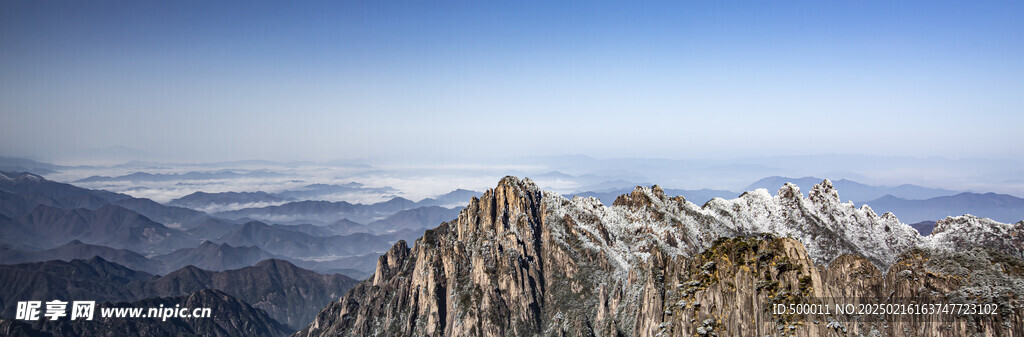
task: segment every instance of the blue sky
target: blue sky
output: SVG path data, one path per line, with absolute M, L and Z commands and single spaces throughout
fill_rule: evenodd
M 413 1 L 262 2 L 4 1 L 0 6 L 0 154 L 58 160 L 100 148 L 125 146 L 170 160 L 323 160 L 366 157 L 409 158 L 583 154 L 601 157 L 705 158 L 832 153 L 914 156 L 1013 158 L 1024 156 L 1019 134 L 1024 120 L 1024 6 L 1019 2 L 969 2 L 775 1 L 740 3 L 704 2 L 435 2 Z

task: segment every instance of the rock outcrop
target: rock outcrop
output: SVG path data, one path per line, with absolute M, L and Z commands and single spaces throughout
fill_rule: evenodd
M 376 274 L 322 310 L 298 336 L 753 336 L 776 335 L 815 336 L 841 335 L 924 336 L 986 334 L 994 336 L 1019 336 L 1024 327 L 1019 310 L 1012 309 L 1024 295 L 1020 227 L 963 217 L 946 222 L 975 224 L 944 227 L 945 235 L 925 239 L 891 214 L 877 215 L 869 208 L 841 202 L 830 182 L 824 181 L 803 198 L 795 186 L 786 184 L 775 197 L 760 189 L 731 200 L 715 199 L 700 207 L 679 197 L 667 197 L 660 187 L 638 188 L 607 207 L 594 198 L 568 199 L 539 189 L 529 180 L 506 177 L 479 199 L 474 198 L 455 220 L 428 231 L 410 247 L 401 241 L 379 259 Z M 773 305 L 819 301 L 833 304 L 855 304 L 872 299 L 912 298 L 930 303 L 998 303 L 1002 310 L 986 317 L 970 316 L 951 319 L 876 316 L 772 314 Z M 967 237 L 962 234 L 979 232 L 999 234 Z M 942 247 L 957 244 L 956 252 Z

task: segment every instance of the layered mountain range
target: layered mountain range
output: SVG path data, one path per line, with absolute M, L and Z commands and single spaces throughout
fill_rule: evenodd
M 166 205 L 146 199 L 50 181 L 33 174 L 0 173 L 0 259 L 5 288 L 0 294 L 0 307 L 10 311 L 12 301 L 56 297 L 142 304 L 202 302 L 229 311 L 224 319 L 209 323 L 106 322 L 102 324 L 32 323 L 0 320 L 0 330 L 12 335 L 71 335 L 134 331 L 142 335 L 282 335 L 299 328 L 298 336 L 485 335 L 745 336 L 784 335 L 808 336 L 860 334 L 897 337 L 904 330 L 927 336 L 1024 331 L 1018 301 L 1024 297 L 1024 221 L 1009 224 L 971 215 L 949 216 L 922 224 L 932 235 L 923 236 L 888 212 L 885 200 L 903 200 L 884 195 L 875 207 L 842 201 L 836 185 L 849 186 L 864 196 L 877 195 L 880 189 L 847 181 L 818 180 L 805 190 L 786 182 L 774 193 L 760 188 L 738 195 L 716 190 L 666 190 L 657 186 L 639 187 L 611 198 L 612 192 L 569 198 L 541 189 L 530 180 L 507 177 L 481 196 L 465 189 L 417 202 L 397 197 L 374 205 L 301 199 L 301 194 L 233 193 L 197 193 Z M 829 315 L 769 315 L 770 305 L 825 298 L 838 304 L 893 296 L 948 303 L 995 303 L 1004 309 L 989 317 L 951 321 Z M 970 207 L 987 207 L 1015 219 L 1016 200 L 988 194 Z M 898 186 L 885 191 L 913 198 L 954 191 Z M 935 197 L 918 206 L 896 203 L 895 208 L 924 207 L 942 199 L 957 210 L 965 193 Z M 312 184 L 302 190 L 314 194 L 366 187 Z M 304 269 L 369 277 L 360 283 L 340 275 L 323 275 Z M 466 207 L 450 208 L 455 200 L 471 199 Z M 213 215 L 193 208 L 217 210 Z M 671 194 L 695 195 L 693 200 Z
M 284 217 L 329 219 L 331 223 L 267 223 L 244 218 L 235 219 L 175 205 L 201 207 L 256 202 L 268 197 L 278 201 L 294 199 L 256 192 L 195 193 L 166 205 L 147 199 L 51 181 L 35 174 L 0 172 L 0 263 L 14 263 L 72 259 L 98 256 L 154 274 L 163 274 L 191 264 L 212 270 L 241 268 L 269 258 L 282 259 L 321 272 L 341 272 L 357 277 L 363 277 L 372 273 L 375 256 L 385 251 L 397 240 L 418 238 L 426 228 L 456 217 L 460 208 L 447 208 L 436 205 L 451 203 L 454 198 L 465 198 L 477 192 L 460 190 L 415 202 L 399 198 L 386 202 L 368 205 L 321 201 L 297 201 L 285 207 Z M 334 185 L 312 184 L 298 191 L 313 193 L 334 191 L 338 189 L 365 189 L 359 184 Z M 360 224 L 344 217 L 357 213 L 364 222 Z M 301 205 L 331 205 L 327 208 L 301 207 Z
M 480 198 L 474 198 L 455 220 L 428 231 L 411 247 L 400 241 L 379 259 L 375 275 L 356 286 L 341 299 L 328 305 L 298 336 L 383 336 L 404 335 L 485 336 L 675 336 L 854 335 L 901 336 L 910 331 L 922 336 L 988 334 L 1007 335 L 1024 330 L 1024 317 L 1017 308 L 1024 297 L 1024 221 L 1012 225 L 967 215 L 938 220 L 932 235 L 924 237 L 889 213 L 879 215 L 870 208 L 842 202 L 832 183 L 826 180 L 812 187 L 805 198 L 794 184 L 786 184 L 773 195 L 761 188 L 730 200 L 714 199 L 700 207 L 680 197 L 668 197 L 660 187 L 639 187 L 607 207 L 596 198 L 568 198 L 541 190 L 531 181 L 507 177 Z M 952 322 L 926 318 L 897 320 L 873 316 L 852 318 L 839 315 L 768 315 L 769 305 L 826 297 L 837 303 L 854 303 L 863 298 L 891 298 L 895 296 L 945 303 L 996 303 L 1002 309 L 988 317 L 960 317 Z
M 253 219 L 287 224 L 310 223 L 323 225 L 332 223 L 342 218 L 361 223 L 367 223 L 383 219 L 398 212 L 427 207 L 437 207 L 443 204 L 443 199 L 426 199 L 419 202 L 415 202 L 401 197 L 396 197 L 383 202 L 371 204 L 354 204 L 343 201 L 336 202 L 317 200 L 309 200 L 290 202 L 279 205 L 241 209 L 216 213 L 215 215 L 223 218 L 236 219 Z

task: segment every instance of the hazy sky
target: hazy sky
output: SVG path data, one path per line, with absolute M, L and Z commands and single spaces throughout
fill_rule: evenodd
M 733 2 L 541 2 L 332 1 L 231 2 L 189 1 L 33 1 L 0 2 L 0 154 L 55 160 L 101 148 L 125 146 L 168 159 L 209 160 L 249 159 L 310 160 L 363 157 L 444 156 L 462 157 L 579 154 L 607 157 L 713 157 L 839 153 L 923 156 L 1011 158 L 1023 157 L 1024 86 L 1024 2 L 783 1 Z

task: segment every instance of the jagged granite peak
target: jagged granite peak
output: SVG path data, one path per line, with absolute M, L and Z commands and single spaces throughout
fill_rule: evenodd
M 456 220 L 427 231 L 410 251 L 402 241 L 379 260 L 378 270 L 373 278 L 358 285 L 340 300 L 327 306 L 307 329 L 298 333 L 304 335 L 320 335 L 343 334 L 364 336 L 371 335 L 473 335 L 486 328 L 489 334 L 525 335 L 533 332 L 542 324 L 543 293 L 545 284 L 541 251 L 541 212 L 543 194 L 532 181 L 506 177 L 496 187 L 473 199 Z M 489 324 L 496 316 L 503 321 L 499 324 Z M 458 293 L 475 295 L 453 298 Z M 502 270 L 501 278 L 492 272 Z
M 917 245 L 921 239 L 914 230 L 891 215 L 878 216 L 868 208 L 857 208 L 851 203 L 841 203 L 837 192 L 827 180 L 813 187 L 807 198 L 803 197 L 798 186 L 785 183 L 774 197 L 762 189 L 746 192 L 736 199 L 728 200 L 716 198 L 700 207 L 680 197 L 667 197 L 659 187 L 639 187 L 632 193 L 620 197 L 612 207 L 606 207 L 585 198 L 566 200 L 551 199 L 553 210 L 561 215 L 570 215 L 577 222 L 585 224 L 598 222 L 603 225 L 592 234 L 599 234 L 609 228 L 642 226 L 644 231 L 658 233 L 652 243 L 660 244 L 670 251 L 688 255 L 706 248 L 718 237 L 767 233 L 795 237 L 806 245 L 813 259 L 820 263 L 828 263 L 843 253 L 853 253 L 867 257 L 880 268 L 885 268 L 899 252 Z M 612 230 L 613 234 L 623 230 Z
M 978 217 L 968 214 L 955 217 L 948 217 L 936 222 L 932 232 L 928 237 L 927 243 L 930 247 L 950 250 L 976 246 L 984 246 L 1010 255 L 1024 258 L 1024 220 L 1014 224 L 1001 223 L 991 219 Z
M 826 179 L 819 184 L 812 186 L 808 198 L 818 203 L 841 203 L 838 192 L 834 187 L 831 181 Z
M 295 336 L 390 336 L 394 335 L 471 336 L 574 335 L 619 336 L 691 335 L 715 327 L 732 331 L 771 333 L 776 326 L 752 322 L 751 306 L 765 304 L 764 297 L 783 290 L 814 296 L 886 296 L 891 291 L 910 292 L 925 286 L 946 293 L 968 286 L 988 287 L 1011 278 L 1018 285 L 1003 290 L 1024 297 L 1024 282 L 1019 282 L 1020 273 L 985 267 L 1020 256 L 1020 245 L 989 246 L 965 235 L 977 230 L 970 220 L 963 226 L 949 226 L 948 234 L 926 239 L 891 214 L 878 215 L 869 208 L 839 202 L 838 193 L 828 180 L 814 187 L 805 199 L 795 185 L 785 184 L 775 196 L 760 188 L 732 200 L 714 199 L 700 207 L 680 197 L 668 197 L 660 187 L 639 187 L 607 207 L 594 197 L 568 199 L 552 192 L 541 191 L 528 179 L 505 178 L 479 198 L 473 198 L 457 219 L 427 231 L 411 248 L 401 241 L 379 260 L 377 273 L 322 310 L 313 322 Z M 956 269 L 961 275 L 929 277 L 927 285 L 895 274 L 911 268 L 911 273 L 928 275 L 920 256 L 935 256 L 936 261 L 956 260 L 942 246 L 955 241 L 959 250 L 972 250 L 972 259 L 989 262 Z M 799 336 L 819 336 L 824 330 L 806 323 Z M 992 225 L 1019 239 L 1020 226 Z M 973 280 L 974 268 L 988 268 L 991 277 Z M 955 331 L 966 333 L 987 327 L 961 326 Z M 701 302 L 714 304 L 709 312 L 697 309 Z M 727 283 L 705 275 L 731 275 Z M 1006 323 L 1024 327 L 1019 320 Z M 894 325 L 915 330 L 918 326 Z M 927 325 L 924 331 L 939 331 Z M 767 291 L 761 281 L 772 286 Z
M 542 193 L 532 180 L 528 178 L 521 180 L 511 176 L 507 176 L 500 181 L 496 187 L 485 192 L 481 198 L 472 198 L 466 210 L 461 212 L 457 221 L 456 231 L 460 240 L 467 240 L 478 236 L 491 237 L 499 237 L 509 233 L 514 233 L 519 235 L 530 234 L 538 224 L 541 198 L 543 198 Z
M 400 240 L 386 253 L 379 258 L 376 267 L 373 277 L 373 284 L 378 285 L 386 282 L 389 278 L 393 277 L 395 272 L 397 272 L 402 263 L 408 258 L 409 248 L 404 240 Z
M 648 190 L 638 185 L 631 193 L 619 196 L 612 204 L 612 206 L 616 206 L 639 207 L 652 205 L 654 199 L 667 199 L 663 189 L 657 185 L 653 185 L 649 190 L 650 193 L 647 193 Z M 677 197 L 683 200 L 682 197 Z

